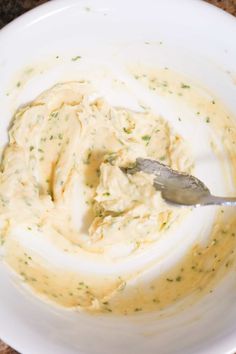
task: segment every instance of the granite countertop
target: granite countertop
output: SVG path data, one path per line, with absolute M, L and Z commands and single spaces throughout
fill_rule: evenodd
M 0 28 L 25 12 L 39 5 L 50 0 L 0 0 Z M 212 4 L 213 4 L 236 16 L 236 0 L 205 0 Z M 17 354 L 17 352 L 12 349 L 0 340 L 0 354 Z

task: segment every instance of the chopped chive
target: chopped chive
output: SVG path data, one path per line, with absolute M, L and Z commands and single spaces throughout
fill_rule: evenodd
M 135 308 L 134 311 L 137 312 L 142 311 L 142 308 Z
M 131 129 L 125 128 L 124 126 L 123 131 L 127 134 L 131 134 Z
M 104 193 L 103 192 L 103 196 L 110 196 L 110 193 L 108 192 Z
M 57 117 L 59 112 L 52 112 L 50 115 L 51 117 L 56 118 Z
M 74 57 L 70 60 L 75 61 L 76 61 L 82 58 L 80 57 L 82 56 L 78 56 Z
M 86 164 L 90 164 L 90 160 L 92 155 L 92 153 L 93 152 L 89 151 L 86 159 L 84 162 Z
M 182 83 L 181 86 L 181 88 L 186 89 L 190 89 L 190 86 L 186 84 Z
M 151 137 L 150 135 L 144 135 L 143 137 L 142 135 L 142 140 L 146 141 L 150 141 Z

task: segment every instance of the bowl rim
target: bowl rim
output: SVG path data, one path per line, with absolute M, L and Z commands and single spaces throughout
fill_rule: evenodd
M 16 31 L 17 27 L 29 27 L 35 23 L 41 21 L 41 20 L 54 14 L 65 10 L 69 8 L 78 6 L 79 3 L 83 3 L 86 5 L 86 0 L 47 0 L 45 3 L 41 4 L 17 17 L 0 29 L 0 39 L 4 36 L 12 34 Z M 235 17 L 231 14 L 220 8 L 210 3 L 205 0 L 155 0 L 160 3 L 162 2 L 169 3 L 173 5 L 174 3 L 179 5 L 181 1 L 182 6 L 194 6 L 200 8 L 204 10 L 208 9 L 208 13 L 210 13 L 220 18 L 231 22 L 231 26 L 232 25 L 236 26 Z M 98 7 L 99 3 L 104 0 L 90 0 L 89 6 L 96 5 L 94 6 Z M 125 6 L 125 0 L 121 0 L 124 4 Z M 134 2 L 135 4 L 135 0 L 128 0 Z M 147 0 L 152 2 L 152 0 Z

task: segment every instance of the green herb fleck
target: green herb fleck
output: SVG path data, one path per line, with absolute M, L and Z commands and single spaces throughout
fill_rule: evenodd
M 210 118 L 208 117 L 206 117 L 206 123 L 210 123 Z
M 142 308 L 135 308 L 134 311 L 137 312 L 142 311 Z
M 116 159 L 117 158 L 117 154 L 115 153 L 110 153 L 106 158 L 104 161 L 105 163 L 109 162 L 107 163 L 113 164 L 113 163 Z M 99 169 L 98 171 L 100 172 Z
M 127 134 L 131 134 L 131 132 L 132 132 L 130 128 L 125 128 L 124 126 L 123 131 Z
M 160 300 L 159 299 L 155 299 L 155 297 L 152 301 L 154 302 L 152 303 L 160 303 Z
M 166 281 L 171 282 L 173 282 L 173 279 L 167 278 L 166 277 Z
M 190 89 L 190 86 L 186 84 L 182 83 L 181 86 L 182 89 Z
M 142 135 L 142 140 L 147 141 L 145 142 L 149 142 L 151 138 L 151 136 L 149 135 L 144 135 L 143 137 Z
M 58 116 L 59 112 L 58 111 L 56 112 L 52 112 L 50 115 L 51 117 L 56 118 Z
M 162 84 L 163 87 L 168 87 L 168 82 L 167 81 L 163 81 Z
M 183 279 L 182 278 L 181 276 L 177 276 L 176 279 L 177 282 L 179 282 Z
M 88 164 L 86 165 L 90 164 L 91 156 L 92 156 L 92 152 L 90 151 L 89 150 L 86 160 L 85 159 L 84 164 Z
M 80 57 L 82 56 L 76 56 L 71 59 L 72 61 L 76 61 L 82 58 Z
M 106 197 L 111 195 L 109 194 L 111 193 L 107 192 L 102 194 L 104 195 L 102 196 L 106 196 Z

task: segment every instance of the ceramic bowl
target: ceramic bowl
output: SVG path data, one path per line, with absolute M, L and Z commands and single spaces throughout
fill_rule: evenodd
M 107 54 L 114 56 L 125 48 L 132 52 L 132 45 L 147 42 L 159 43 L 160 62 L 171 66 L 180 72 L 202 83 L 224 101 L 228 108 L 236 115 L 236 40 L 236 21 L 233 17 L 202 1 L 190 0 L 59 0 L 49 2 L 20 17 L 0 31 L 0 128 L 1 146 L 7 141 L 7 127 L 16 108 L 32 99 L 39 93 L 57 82 L 78 78 L 77 62 L 70 59 L 90 53 L 91 65 L 99 61 L 104 63 Z M 23 354 L 79 354 L 144 354 L 180 354 L 184 353 L 219 354 L 236 351 L 236 278 L 231 274 L 222 281 L 212 296 L 203 298 L 193 306 L 169 316 L 162 316 L 156 313 L 126 317 L 93 316 L 83 313 L 57 308 L 41 301 L 23 288 L 15 276 L 1 261 L 0 264 L 0 338 Z

